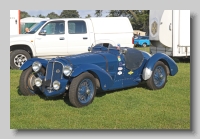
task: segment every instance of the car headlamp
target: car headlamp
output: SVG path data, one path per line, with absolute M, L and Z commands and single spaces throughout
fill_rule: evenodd
M 53 87 L 56 91 L 57 90 L 60 88 L 60 82 L 56 80 L 53 82 Z
M 42 80 L 40 78 L 36 78 L 35 80 L 35 84 L 38 88 L 39 87 L 42 85 Z
M 63 71 L 64 75 L 66 76 L 70 76 L 70 75 L 72 71 L 72 67 L 70 66 L 64 66 Z
M 34 72 L 37 72 L 41 69 L 42 65 L 40 62 L 36 61 L 32 64 L 32 68 Z

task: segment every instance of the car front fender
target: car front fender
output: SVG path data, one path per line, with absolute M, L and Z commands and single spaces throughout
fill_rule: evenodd
M 169 70 L 169 74 L 170 76 L 174 76 L 178 71 L 178 69 L 177 65 L 174 60 L 167 55 L 163 53 L 157 53 L 155 54 L 151 57 L 150 57 L 144 67 L 142 76 L 144 80 L 146 80 L 150 78 L 153 71 L 154 65 L 155 65 L 157 61 L 161 61 L 167 66 Z
M 79 75 L 84 72 L 91 72 L 93 73 L 98 77 L 100 84 L 102 90 L 108 90 L 113 84 L 113 80 L 112 78 L 105 70 L 98 66 L 93 64 L 82 64 L 80 65 L 74 69 L 73 73 L 72 73 L 71 77 L 75 77 Z
M 48 61 L 44 59 L 36 58 L 32 58 L 28 60 L 20 67 L 20 70 L 24 70 L 30 67 L 31 65 L 32 67 L 33 62 L 37 61 L 41 63 L 44 68 L 46 68 Z

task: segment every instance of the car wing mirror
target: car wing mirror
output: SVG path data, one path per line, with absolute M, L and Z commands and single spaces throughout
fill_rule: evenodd
M 44 29 L 40 31 L 39 34 L 40 35 L 46 35 L 46 30 Z
M 92 51 L 92 47 L 88 47 L 88 50 L 89 52 Z
M 125 54 L 127 53 L 127 49 L 122 49 L 122 53 Z

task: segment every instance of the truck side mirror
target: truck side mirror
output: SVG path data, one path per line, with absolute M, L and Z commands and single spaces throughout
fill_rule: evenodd
M 45 30 L 41 30 L 39 33 L 39 35 L 46 35 L 46 30 L 44 29 Z

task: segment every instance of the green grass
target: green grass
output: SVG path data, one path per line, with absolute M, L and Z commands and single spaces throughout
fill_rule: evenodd
M 20 70 L 10 70 L 10 128 L 13 129 L 190 129 L 190 63 L 177 63 L 179 70 L 178 74 L 173 77 L 168 76 L 168 81 L 166 85 L 163 89 L 155 91 L 148 90 L 144 84 L 136 87 L 114 91 L 106 92 L 101 94 L 97 94 L 92 104 L 86 107 L 80 108 L 76 108 L 71 106 L 68 99 L 60 97 L 48 100 L 41 96 L 21 96 L 18 89 L 19 85 L 19 79 L 21 72 Z

